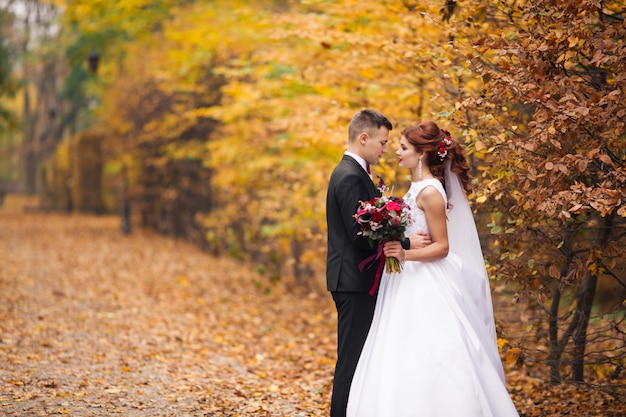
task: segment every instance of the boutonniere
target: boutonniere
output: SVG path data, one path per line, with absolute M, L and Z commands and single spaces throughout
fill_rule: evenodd
M 376 177 L 378 178 L 377 188 L 381 195 L 388 190 L 388 188 L 383 179 L 381 176 Z

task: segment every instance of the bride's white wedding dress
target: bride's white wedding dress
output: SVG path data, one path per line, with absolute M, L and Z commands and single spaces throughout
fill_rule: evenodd
M 381 282 L 373 321 L 352 382 L 347 410 L 347 417 L 505 417 L 518 415 L 506 388 L 501 361 L 498 354 L 490 290 L 473 218 L 457 176 L 450 173 L 448 167 L 446 182 L 454 186 L 451 191 L 455 193 L 454 205 L 448 214 L 449 224 L 450 253 L 445 259 L 429 262 L 405 262 L 401 273 L 383 274 Z M 446 199 L 446 193 L 440 181 L 429 179 L 412 184 L 404 199 L 410 204 L 413 222 L 407 230 L 407 235 L 420 230 L 428 232 L 424 212 L 416 206 L 415 197 L 426 186 L 436 187 Z M 456 209 L 460 218 L 452 216 Z M 455 245 L 452 238 L 462 240 Z M 463 229 L 451 232 L 452 227 Z

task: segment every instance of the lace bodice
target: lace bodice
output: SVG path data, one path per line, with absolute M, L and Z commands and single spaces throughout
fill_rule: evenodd
M 403 198 L 410 207 L 411 223 L 407 228 L 405 235 L 408 236 L 413 233 L 420 231 L 422 231 L 429 234 L 429 232 L 425 217 L 424 211 L 417 207 L 416 198 L 423 189 L 428 186 L 434 186 L 442 195 L 447 206 L 447 198 L 443 185 L 438 179 L 433 178 L 431 179 L 427 179 L 417 182 L 412 182 L 409 189 Z

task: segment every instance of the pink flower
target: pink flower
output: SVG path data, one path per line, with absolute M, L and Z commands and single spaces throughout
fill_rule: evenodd
M 396 214 L 400 214 L 400 213 L 402 210 L 402 206 L 396 201 L 391 201 L 386 204 L 386 206 L 387 210 L 396 212 Z

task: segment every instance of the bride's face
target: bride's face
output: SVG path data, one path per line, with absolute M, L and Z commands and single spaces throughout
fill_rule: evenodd
M 406 168 L 411 169 L 417 167 L 420 158 L 420 154 L 418 154 L 414 146 L 409 143 L 405 136 L 402 136 L 398 150 L 395 152 L 398 158 L 399 166 L 402 168 Z

